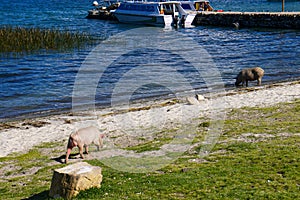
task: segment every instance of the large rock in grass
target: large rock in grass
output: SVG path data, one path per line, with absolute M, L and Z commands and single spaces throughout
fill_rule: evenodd
M 65 199 L 70 199 L 75 196 L 81 191 L 94 187 L 100 187 L 102 180 L 101 168 L 96 166 L 92 166 L 87 163 L 83 162 L 79 162 L 59 169 L 54 170 L 49 196 L 56 198 L 61 197 Z

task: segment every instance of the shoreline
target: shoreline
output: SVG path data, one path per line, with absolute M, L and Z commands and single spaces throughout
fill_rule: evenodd
M 0 123 L 0 157 L 4 157 L 12 153 L 25 152 L 29 150 L 35 146 L 45 142 L 64 142 L 64 146 L 60 146 L 64 150 L 68 139 L 71 132 L 79 128 L 92 125 L 97 126 L 107 137 L 105 142 L 107 146 L 117 143 L 121 146 L 125 147 L 128 142 L 134 145 L 139 142 L 136 138 L 142 136 L 149 137 L 154 132 L 159 130 L 176 128 L 181 124 L 189 124 L 194 118 L 209 117 L 213 118 L 216 113 L 224 112 L 225 116 L 227 111 L 238 108 L 247 107 L 262 107 L 271 106 L 280 103 L 293 101 L 300 98 L 300 80 L 288 82 L 276 83 L 262 86 L 237 88 L 220 93 L 213 93 L 203 94 L 204 99 L 199 101 L 194 97 L 188 97 L 180 99 L 167 99 L 145 102 L 136 103 L 129 106 L 124 105 L 117 108 L 109 108 L 97 109 L 94 111 L 86 111 L 75 113 L 68 112 L 40 117 L 4 122 Z
M 11 116 L 0 118 L 0 131 L 1 129 L 1 124 L 5 123 L 9 123 L 28 119 L 32 119 L 48 117 L 62 115 L 68 115 L 72 113 L 72 108 L 61 108 L 57 109 L 48 109 L 50 110 L 32 112 L 28 111 L 27 113 L 17 115 L 17 114 Z M 287 84 L 300 81 L 300 77 L 298 78 L 294 78 L 290 80 L 276 81 L 272 82 L 266 82 L 261 86 L 259 87 L 255 86 L 251 86 L 247 88 L 245 87 L 238 87 L 238 88 L 233 85 L 229 87 L 225 85 L 224 87 L 225 93 L 233 94 L 238 91 L 239 92 L 251 90 L 254 90 L 251 88 L 254 88 L 259 89 L 257 88 L 263 89 L 260 87 L 270 87 L 278 85 Z M 176 97 L 167 97 L 170 95 L 159 96 L 154 97 L 150 97 L 145 99 L 137 99 L 132 102 L 131 101 L 132 105 L 138 105 L 136 106 L 143 105 L 159 104 L 166 101 L 174 99 Z M 99 105 L 95 104 L 95 109 L 98 110 L 105 110 L 110 108 L 109 105 Z M 198 94 L 205 96 L 208 94 L 220 93 L 215 91 L 210 93 L 206 91 Z M 122 104 L 119 105 L 122 106 Z

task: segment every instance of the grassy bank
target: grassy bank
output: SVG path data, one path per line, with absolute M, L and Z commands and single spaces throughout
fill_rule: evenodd
M 299 132 L 300 122 L 300 99 L 290 103 L 280 104 L 265 108 L 250 108 L 238 109 L 230 111 L 224 123 L 223 134 L 209 156 L 199 160 L 196 153 L 200 146 L 195 145 L 194 149 L 184 154 L 175 162 L 155 172 L 140 174 L 120 172 L 105 166 L 99 160 L 89 160 L 88 163 L 101 166 L 103 170 L 103 181 L 100 189 L 92 189 L 80 193 L 76 199 L 300 199 L 300 173 L 299 169 L 300 161 L 300 136 Z M 64 166 L 50 158 L 58 158 L 64 155 L 63 142 L 41 144 L 25 154 L 13 155 L 0 159 L 0 187 L 1 199 L 20 199 L 29 197 L 33 199 L 47 199 L 52 176 L 52 170 Z M 201 137 L 206 134 L 209 122 L 198 119 L 198 132 L 199 136 L 195 138 L 195 143 L 199 142 Z M 149 149 L 159 141 L 155 141 L 134 147 L 131 149 L 138 152 Z M 164 134 L 170 134 L 170 130 L 166 130 Z
M 94 41 L 91 36 L 81 33 L 73 33 L 68 31 L 64 31 L 52 29 L 29 28 L 15 27 L 0 27 L 0 53 L 4 54 L 15 53 L 19 54 L 22 53 L 30 53 L 45 50 L 65 51 L 67 50 L 78 49 L 85 46 L 85 45 L 90 44 Z

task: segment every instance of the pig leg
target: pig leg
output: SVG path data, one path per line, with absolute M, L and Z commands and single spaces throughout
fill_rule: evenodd
M 259 78 L 258 77 L 257 84 L 257 85 L 261 85 L 261 80 L 263 79 Z
M 245 82 L 245 80 L 242 81 L 242 86 L 244 86 Z
M 246 80 L 246 87 L 248 87 L 248 80 Z
M 83 160 L 84 159 L 83 152 L 83 145 L 78 145 L 80 156 Z
M 97 143 L 98 144 L 95 144 L 97 148 L 97 151 L 100 151 L 100 145 L 102 148 L 101 144 Z
M 85 151 L 87 155 L 88 153 L 88 145 L 83 146 L 85 147 Z
M 100 135 L 99 139 L 99 143 L 98 150 L 99 152 L 99 147 L 103 148 L 103 141 L 104 135 L 102 135 L 104 134 Z
M 104 135 L 102 134 L 100 135 L 99 136 L 98 140 L 95 140 L 94 143 L 96 145 L 97 149 L 97 151 L 100 151 L 100 147 L 103 148 L 103 139 Z
M 68 159 L 71 152 L 72 148 L 68 148 L 66 154 L 65 163 L 67 164 L 68 163 Z

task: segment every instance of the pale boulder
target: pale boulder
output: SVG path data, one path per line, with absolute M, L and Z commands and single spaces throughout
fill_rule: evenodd
M 65 199 L 70 199 L 74 197 L 81 191 L 94 187 L 101 187 L 102 178 L 101 167 L 89 165 L 88 163 L 83 162 L 79 162 L 59 169 L 54 170 L 52 181 L 50 189 L 49 196 L 55 198 L 61 197 Z
M 191 105 L 199 105 L 201 101 L 205 101 L 205 97 L 203 95 L 197 94 L 196 95 L 192 97 L 188 97 L 186 98 L 187 102 Z
M 205 99 L 206 98 L 202 95 L 198 94 L 196 94 L 196 99 L 199 101 L 204 101 Z
M 186 99 L 188 103 L 188 104 L 193 105 L 198 105 L 201 103 L 195 98 L 197 97 L 187 97 Z

